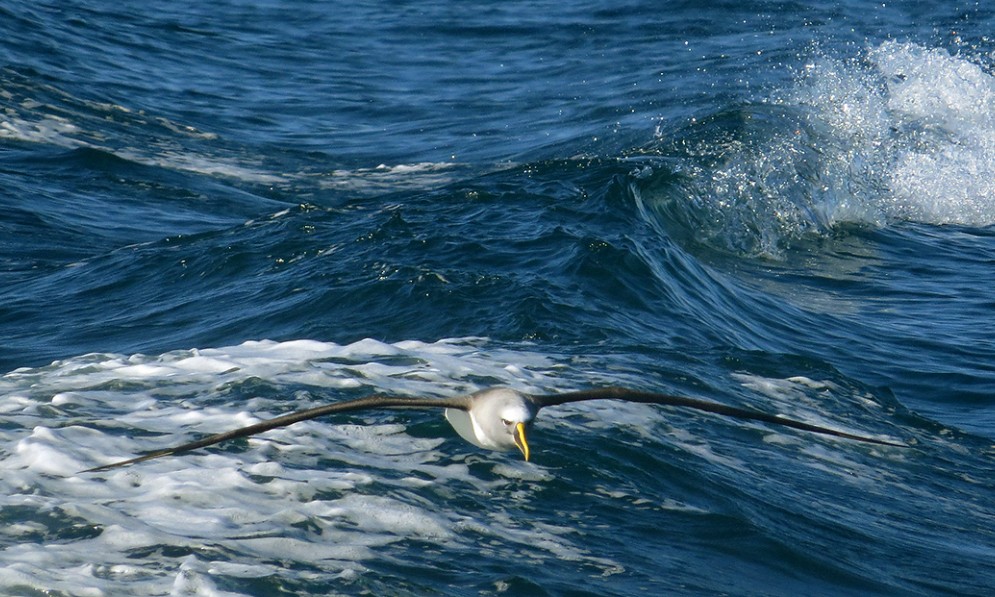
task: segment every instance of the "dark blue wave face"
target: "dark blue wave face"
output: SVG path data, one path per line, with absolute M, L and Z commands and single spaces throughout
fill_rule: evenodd
M 38 590 L 160 593 L 195 582 L 238 594 L 359 592 L 560 593 L 907 594 L 983 594 L 992 584 L 993 329 L 995 131 L 990 8 L 956 4 L 601 2 L 481 3 L 175 2 L 130 4 L 83 1 L 0 5 L 0 333 L 3 484 L 1 511 L 19 558 L 0 588 L 39 577 Z M 322 423 L 104 478 L 76 478 L 75 471 L 259 417 L 369 392 L 450 395 L 497 383 L 541 392 L 612 384 L 689 394 L 911 443 L 907 451 L 886 452 L 650 407 L 605 403 L 544 410 L 529 465 L 462 444 L 435 415 L 384 413 Z M 142 571 L 139 581 L 115 571 L 126 565 Z

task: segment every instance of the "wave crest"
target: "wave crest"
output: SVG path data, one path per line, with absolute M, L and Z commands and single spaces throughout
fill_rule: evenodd
M 846 224 L 881 226 L 897 220 L 937 225 L 989 226 L 995 221 L 995 78 L 985 66 L 966 57 L 913 44 L 889 41 L 847 60 L 820 55 L 803 65 L 791 87 L 759 102 L 734 108 L 694 122 L 677 134 L 667 153 L 676 153 L 676 166 L 665 176 L 646 177 L 636 185 L 638 196 L 669 222 L 677 222 L 696 242 L 740 254 L 776 256 L 807 235 L 826 235 Z

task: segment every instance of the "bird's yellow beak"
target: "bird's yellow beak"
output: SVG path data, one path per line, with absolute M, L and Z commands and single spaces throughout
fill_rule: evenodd
M 525 461 L 529 461 L 530 453 L 526 435 L 526 428 L 524 423 L 519 422 L 515 427 L 514 436 L 514 440 L 516 445 L 523 454 Z

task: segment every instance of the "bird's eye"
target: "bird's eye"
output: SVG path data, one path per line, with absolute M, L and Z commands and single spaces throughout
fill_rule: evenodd
M 505 419 L 501 419 L 502 425 L 503 423 L 506 427 L 510 427 L 512 424 L 513 423 L 509 420 Z

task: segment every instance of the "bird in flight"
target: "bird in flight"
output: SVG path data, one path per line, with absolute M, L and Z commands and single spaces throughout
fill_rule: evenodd
M 294 412 L 244 427 L 208 436 L 196 441 L 150 452 L 137 457 L 88 469 L 84 473 L 104 471 L 153 459 L 181 453 L 291 425 L 298 422 L 337 413 L 379 409 L 425 409 L 444 408 L 446 418 L 460 436 L 478 447 L 494 450 L 520 450 L 527 462 L 531 456 L 527 436 L 540 409 L 568 403 L 595 400 L 615 400 L 690 408 L 740 419 L 757 421 L 840 438 L 886 446 L 907 447 L 904 443 L 858 435 L 815 425 L 756 410 L 737 407 L 694 398 L 615 387 L 606 387 L 577 391 L 542 395 L 528 394 L 508 388 L 492 388 L 465 395 L 447 398 L 405 397 L 376 394 Z

